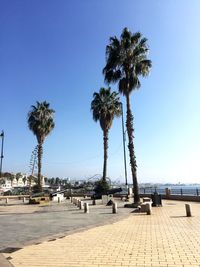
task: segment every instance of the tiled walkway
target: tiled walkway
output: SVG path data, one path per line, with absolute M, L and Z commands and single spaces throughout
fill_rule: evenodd
M 185 217 L 185 211 L 184 202 L 172 201 L 163 201 L 163 207 L 153 208 L 152 215 L 133 213 L 127 218 L 112 224 L 98 227 L 73 234 L 57 240 L 36 245 L 28 246 L 14 253 L 5 255 L 6 257 L 11 256 L 10 262 L 16 267 L 34 267 L 38 266 L 43 267 L 76 267 L 92 267 L 119 266 L 123 267 L 136 266 L 153 266 L 157 267 L 166 266 L 171 267 L 176 266 L 180 266 L 184 267 L 189 266 L 200 266 L 200 203 L 191 203 L 193 215 L 193 217 Z

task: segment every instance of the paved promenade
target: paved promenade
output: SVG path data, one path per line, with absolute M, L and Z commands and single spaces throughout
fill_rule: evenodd
M 5 257 L 9 257 L 11 263 L 16 267 L 35 267 L 39 266 L 44 267 L 103 267 L 108 266 L 119 267 L 141 266 L 168 267 L 179 266 L 183 267 L 192 266 L 200 266 L 200 203 L 191 203 L 192 207 L 193 217 L 185 217 L 185 211 L 184 202 L 172 201 L 163 201 L 163 207 L 153 208 L 152 215 L 133 213 L 121 220 L 108 225 L 101 226 L 69 235 L 53 241 L 44 242 L 40 244 L 27 246 L 22 249 L 10 254 L 4 254 Z
M 131 210 L 122 208 L 124 203 L 120 202 L 121 206 L 117 215 L 113 216 L 111 209 L 111 207 L 107 207 L 102 205 L 90 206 L 90 212 L 89 216 L 75 206 L 68 200 L 59 204 L 51 202 L 49 204 L 41 205 L 33 205 L 23 204 L 22 201 L 14 201 L 10 200 L 7 206 L 4 201 L 0 201 L 0 253 L 24 247 L 25 246 L 72 233 L 78 229 L 83 228 L 92 227 L 96 225 L 112 222 L 114 220 L 119 219 L 129 214 Z M 92 203 L 91 199 L 86 201 Z M 101 203 L 101 199 L 97 202 Z

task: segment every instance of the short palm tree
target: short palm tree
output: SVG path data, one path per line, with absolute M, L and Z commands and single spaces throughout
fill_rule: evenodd
M 152 64 L 150 60 L 147 59 L 148 49 L 147 43 L 147 39 L 142 37 L 141 33 L 138 32 L 133 34 L 126 28 L 124 28 L 119 40 L 117 37 L 111 37 L 109 45 L 107 45 L 106 50 L 106 65 L 103 70 L 103 74 L 105 75 L 105 80 L 108 84 L 118 82 L 118 88 L 120 93 L 124 95 L 126 99 L 127 113 L 126 125 L 129 142 L 128 144 L 130 159 L 130 163 L 131 167 L 134 190 L 134 203 L 139 203 L 140 199 L 139 195 L 139 191 L 137 177 L 137 169 L 136 158 L 134 148 L 133 138 L 134 138 L 133 134 L 134 130 L 133 125 L 133 117 L 131 109 L 130 95 L 133 90 L 139 89 L 141 85 L 140 82 L 139 77 L 148 75 Z
M 22 178 L 24 185 L 25 186 L 27 181 L 27 177 L 25 176 Z
M 11 182 L 11 187 L 13 187 L 13 182 L 15 178 L 15 175 L 11 173 L 9 178 Z
M 29 128 L 33 133 L 36 136 L 38 144 L 38 185 L 40 190 L 42 190 L 42 181 L 41 172 L 42 162 L 43 146 L 42 148 L 45 139 L 47 135 L 51 132 L 55 125 L 53 118 L 53 115 L 55 111 L 49 107 L 50 104 L 45 101 L 43 102 L 38 102 L 37 101 L 36 106 L 31 106 L 31 110 L 28 114 L 28 124 Z
M 14 176 L 16 176 L 17 184 L 18 187 L 19 179 L 22 178 L 22 174 L 20 173 L 18 173 Z
M 114 117 L 117 117 L 121 115 L 121 104 L 119 100 L 118 93 L 114 92 L 111 92 L 111 89 L 101 88 L 98 94 L 96 91 L 93 95 L 93 99 L 91 103 L 91 109 L 93 113 L 93 118 L 95 122 L 99 121 L 100 123 L 101 128 L 103 132 L 104 148 L 104 156 L 103 171 L 103 175 L 102 179 L 105 183 L 106 179 L 107 169 L 108 147 L 108 137 L 109 129 L 111 128 Z

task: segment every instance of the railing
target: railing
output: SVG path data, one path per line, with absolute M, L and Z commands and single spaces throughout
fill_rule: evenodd
M 169 188 L 171 196 L 172 195 L 184 195 L 199 196 L 200 192 L 200 188 L 186 188 L 182 187 L 184 188 Z M 148 188 L 140 188 L 140 194 L 153 194 L 155 192 L 160 193 L 158 194 L 165 195 L 166 193 L 166 189 L 164 188 L 150 187 Z

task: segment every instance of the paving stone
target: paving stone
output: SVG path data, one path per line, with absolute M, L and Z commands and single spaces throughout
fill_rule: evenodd
M 108 225 L 104 225 L 69 235 L 60 239 L 35 245 L 26 246 L 22 249 L 9 254 L 12 258 L 10 261 L 14 267 L 49 266 L 54 262 L 54 267 L 72 267 L 91 266 L 96 267 L 111 266 L 115 267 L 119 266 L 124 267 L 138 266 L 161 267 L 174 267 L 200 266 L 200 258 L 199 254 L 200 248 L 200 203 L 192 203 L 193 217 L 185 217 L 185 202 L 173 201 L 163 201 L 163 207 L 152 207 L 152 216 L 147 216 L 143 214 L 133 213 L 126 218 Z

